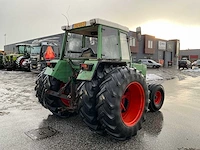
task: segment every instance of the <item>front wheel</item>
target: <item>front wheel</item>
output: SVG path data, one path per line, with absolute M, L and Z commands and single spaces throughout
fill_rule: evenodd
M 96 107 L 98 111 L 98 118 L 105 129 L 106 132 L 116 139 L 121 140 L 125 140 L 131 138 L 131 136 L 136 135 L 138 130 L 141 129 L 142 122 L 144 121 L 148 106 L 148 91 L 145 79 L 136 69 L 130 69 L 125 67 L 123 68 L 119 68 L 112 73 L 108 74 L 104 82 L 100 86 L 100 91 L 97 96 L 98 103 Z
M 162 85 L 158 84 L 150 84 L 148 87 L 148 88 L 150 92 L 149 99 L 150 97 L 149 109 L 151 112 L 155 112 L 159 110 L 162 106 L 164 102 L 164 89 Z

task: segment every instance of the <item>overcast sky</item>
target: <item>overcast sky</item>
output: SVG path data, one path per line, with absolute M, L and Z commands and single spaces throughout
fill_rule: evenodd
M 70 24 L 87 20 L 94 18 L 102 18 L 128 27 L 129 29 L 134 31 L 137 26 L 141 26 L 142 30 L 142 34 L 148 34 L 156 36 L 158 38 L 162 38 L 167 40 L 172 39 L 180 39 L 181 49 L 200 49 L 199 39 L 200 33 L 200 0 L 0 0 L 0 49 L 3 49 L 4 45 L 14 43 L 45 36 L 62 33 L 61 26 L 67 24 L 65 17 L 61 14 L 65 14 L 68 18 Z

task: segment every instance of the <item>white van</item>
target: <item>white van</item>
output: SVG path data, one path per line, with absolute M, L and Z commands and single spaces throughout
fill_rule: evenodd
M 158 63 L 151 59 L 139 59 L 138 61 L 146 65 L 148 66 L 146 67 L 153 68 L 160 68 L 162 65 L 159 63 Z

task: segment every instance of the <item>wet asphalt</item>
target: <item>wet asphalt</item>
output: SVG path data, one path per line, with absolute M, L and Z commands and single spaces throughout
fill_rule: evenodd
M 126 141 L 117 141 L 108 136 L 101 136 L 89 130 L 87 126 L 83 123 L 78 115 L 67 119 L 63 119 L 55 117 L 46 109 L 41 106 L 37 101 L 34 90 L 34 83 L 36 79 L 36 74 L 11 71 L 0 71 L 0 122 L 0 150 L 57 150 L 68 149 L 66 150 L 89 149 L 97 149 L 106 150 L 110 149 L 137 150 L 196 150 L 200 149 L 200 100 L 200 76 L 193 76 L 181 73 L 180 71 L 168 70 L 150 70 L 150 72 L 165 76 L 165 80 L 161 82 L 165 89 L 165 101 L 163 106 L 158 112 L 154 113 L 148 112 L 146 121 L 143 125 L 143 128 L 139 131 L 137 135 Z M 51 128 L 55 131 L 51 137 L 40 137 L 45 133 L 44 128 Z

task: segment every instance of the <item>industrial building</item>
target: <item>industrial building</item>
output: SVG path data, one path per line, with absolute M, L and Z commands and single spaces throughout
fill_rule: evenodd
M 141 40 L 138 42 L 136 39 L 136 32 L 132 31 L 130 31 L 129 34 L 130 38 L 129 39 L 131 53 L 133 62 L 134 62 L 141 58 L 147 58 L 155 60 L 155 61 L 160 63 L 164 66 L 162 67 L 168 67 L 172 65 L 177 65 L 177 62 L 179 57 L 180 45 L 180 41 L 176 39 L 174 40 L 169 40 L 159 39 L 154 36 L 150 35 L 143 35 L 141 36 Z M 15 45 L 19 43 L 25 43 L 30 44 L 35 40 L 39 40 L 47 38 L 58 37 L 59 37 L 58 41 L 59 47 L 60 48 L 62 44 L 61 45 L 64 33 L 63 35 L 63 33 L 59 34 L 57 34 L 49 36 L 43 37 L 38 38 L 20 42 L 4 46 L 4 51 L 7 53 L 11 53 L 16 52 L 16 47 Z
M 179 57 L 180 45 L 180 41 L 176 39 L 174 40 L 166 40 L 155 38 L 155 36 L 147 35 L 142 35 L 141 41 L 139 43 L 136 39 L 136 32 L 134 32 L 130 31 L 130 47 L 132 55 L 133 60 L 137 61 L 138 59 L 143 58 L 147 58 L 152 59 L 156 61 L 161 63 L 164 67 L 167 67 L 172 64 L 172 65 L 176 65 Z
M 7 45 L 4 46 L 4 50 L 7 54 L 11 53 L 15 53 L 17 51 L 16 44 L 23 43 L 30 44 L 35 40 L 40 40 L 44 39 L 57 37 L 58 39 L 57 38 L 59 49 L 61 47 L 62 43 L 63 35 L 65 34 L 61 33 L 59 34 L 57 34 L 49 36 L 41 37 L 29 40 L 24 41 L 11 44 Z
M 200 59 L 200 49 L 188 49 L 186 50 L 180 50 L 180 54 L 179 59 L 186 58 L 192 62 L 198 59 Z

